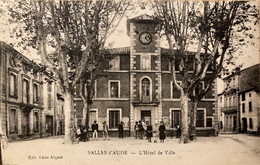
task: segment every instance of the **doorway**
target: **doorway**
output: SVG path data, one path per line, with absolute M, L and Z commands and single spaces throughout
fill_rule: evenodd
M 30 134 L 30 127 L 29 123 L 30 125 L 29 120 L 30 111 L 24 111 L 23 114 L 23 124 L 22 122 L 23 126 L 23 134 L 27 136 Z
M 53 135 L 53 116 L 46 116 L 46 133 L 48 133 L 52 135 Z
M 151 122 L 151 110 L 141 110 L 141 120 L 144 120 L 144 122 L 147 122 L 147 120 L 150 124 Z
M 235 116 L 233 116 L 233 132 L 235 132 L 237 128 L 237 117 Z
M 242 118 L 243 130 L 244 133 L 247 133 L 247 118 L 243 117 L 245 118 Z

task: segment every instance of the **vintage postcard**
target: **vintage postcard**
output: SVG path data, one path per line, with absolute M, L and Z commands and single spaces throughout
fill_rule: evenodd
M 254 1 L 66 1 L 0 1 L 0 165 L 56 165 L 115 164 L 126 165 L 130 164 L 197 165 L 232 165 L 243 164 L 256 165 L 260 163 L 260 100 L 259 29 L 259 3 Z

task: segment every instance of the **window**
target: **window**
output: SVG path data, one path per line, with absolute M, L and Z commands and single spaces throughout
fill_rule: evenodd
M 227 101 L 228 101 L 226 97 L 225 100 L 224 106 L 227 107 L 228 105 Z
M 142 55 L 141 58 L 141 70 L 150 70 L 151 68 L 151 64 L 150 55 Z
M 233 100 L 233 106 L 236 106 L 236 97 L 234 95 Z
M 194 61 L 194 57 L 192 56 L 188 56 L 188 64 L 189 62 L 188 69 L 189 71 L 193 71 L 194 69 L 194 63 L 195 65 Z
M 222 103 L 222 97 L 220 97 L 220 103 Z
M 39 101 L 39 93 L 38 86 L 39 85 L 35 84 L 33 86 L 33 101 L 34 103 L 38 103 Z
M 27 79 L 23 79 L 23 102 L 25 103 L 29 103 L 29 81 Z
M 204 127 L 204 110 L 197 110 L 196 125 L 196 127 Z
M 89 126 L 90 126 L 95 122 L 93 121 L 97 121 L 97 111 L 95 110 L 90 110 L 89 117 Z
M 242 112 L 245 113 L 245 103 L 242 103 Z
M 199 95 L 202 91 L 204 88 L 204 82 L 200 82 L 202 83 L 199 83 L 195 89 L 195 95 Z
M 120 111 L 116 110 L 110 110 L 109 113 L 109 127 L 110 129 L 117 128 L 118 128 L 118 125 L 120 121 Z
M 83 125 L 82 120 L 82 118 L 77 118 L 77 124 L 78 126 Z
M 251 93 L 249 93 L 249 97 L 251 97 Z
M 206 127 L 212 127 L 212 118 L 206 118 Z
M 48 106 L 48 110 L 51 110 L 52 106 L 52 93 L 51 95 L 52 91 L 52 84 L 48 83 L 47 87 L 48 95 L 47 93 L 48 97 L 48 101 L 47 99 L 48 103 L 47 101 Z
M 232 106 L 232 101 L 230 96 L 229 101 L 229 106 Z
M 249 118 L 249 128 L 252 129 L 253 129 L 253 122 L 252 118 Z
M 10 127 L 9 128 L 11 133 L 17 133 L 18 131 L 18 122 L 17 113 L 16 109 L 11 109 L 10 114 L 10 119 L 9 124 L 10 122 Z
M 142 92 L 141 97 L 142 95 L 142 101 L 145 102 L 149 102 L 150 100 L 150 96 L 151 92 L 150 89 L 150 80 L 147 78 L 143 78 L 142 81 Z
M 35 131 L 37 131 L 35 132 L 39 131 L 39 117 L 38 112 L 34 112 L 33 119 L 34 125 L 33 123 L 34 128 L 33 126 L 34 130 Z
M 242 93 L 242 101 L 245 101 L 245 93 Z
M 9 83 L 10 81 L 9 88 L 9 95 L 10 97 L 14 97 L 17 98 L 17 75 L 16 75 L 12 73 L 10 73 L 10 79 Z
M 49 83 L 47 86 L 47 90 L 48 92 L 52 92 L 52 84 Z
M 249 112 L 252 112 L 252 102 L 249 102 Z
M 113 81 L 109 80 L 109 94 L 110 98 L 119 98 L 120 94 L 119 92 L 120 86 L 119 81 Z
M 51 93 L 48 93 L 48 110 L 51 110 L 51 104 L 52 98 L 51 97 Z
M 176 127 L 176 125 L 181 125 L 181 110 L 172 110 L 171 113 L 171 118 L 172 116 L 171 121 L 171 127 Z
M 171 98 L 180 98 L 181 95 L 179 90 L 175 87 L 175 85 L 173 81 L 171 81 Z M 181 85 L 181 81 L 177 81 L 178 85 Z
M 90 94 L 93 94 L 93 98 L 97 98 L 97 80 L 95 80 L 93 84 L 95 84 L 93 86 L 95 87 L 92 89 L 92 93 Z M 84 86 L 84 90 L 82 91 L 84 91 L 84 95 L 86 95 L 88 91 L 88 87 L 87 84 L 88 86 L 87 82 Z
M 180 71 L 180 61 L 181 61 L 179 57 L 176 57 L 175 60 L 175 71 Z
M 110 69 L 111 70 L 120 70 L 120 56 L 116 56 L 111 60 L 109 61 Z

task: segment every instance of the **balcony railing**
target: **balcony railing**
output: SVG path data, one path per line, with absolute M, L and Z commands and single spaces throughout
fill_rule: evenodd
M 158 106 L 156 105 L 160 104 L 160 96 L 158 94 L 154 94 L 156 95 L 153 95 L 152 99 L 149 97 L 141 97 L 143 98 L 136 97 L 133 102 L 134 107 L 135 106 L 142 105 L 151 105 Z
M 224 114 L 225 113 L 237 112 L 237 106 L 230 106 L 228 107 L 222 107 L 221 110 Z

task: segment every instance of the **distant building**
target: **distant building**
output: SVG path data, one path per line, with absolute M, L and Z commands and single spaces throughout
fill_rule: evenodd
M 245 69 L 240 72 L 239 90 L 240 112 L 241 131 L 244 132 L 256 132 L 260 133 L 260 80 L 259 78 L 260 74 L 259 69 L 260 71 L 260 64 L 258 64 L 251 67 Z
M 224 78 L 223 77 L 224 85 L 224 91 L 220 94 L 218 96 L 219 107 L 220 111 L 219 116 L 220 114 L 220 130 L 224 132 L 238 132 L 239 128 L 239 119 L 240 121 L 239 113 L 240 115 L 239 108 L 239 97 L 238 93 L 239 85 L 238 87 L 239 77 L 239 68 L 237 68 L 236 72 L 235 72 L 228 76 Z
M 56 82 L 52 80 L 48 73 L 33 73 L 28 67 L 28 65 L 31 61 L 20 53 L 4 42 L 0 42 L 0 109 L 3 133 L 4 131 L 9 139 L 23 138 L 43 136 L 56 135 L 60 132 L 62 132 L 63 123 L 56 120 L 61 121 L 63 120 L 62 113 L 62 109 L 63 105 L 62 100 L 62 95 Z
M 223 79 L 225 84 L 225 88 L 223 92 L 218 95 L 219 108 L 220 112 L 220 127 L 221 131 L 226 132 L 259 132 L 260 122 L 260 106 L 259 102 L 260 98 L 259 88 L 260 90 L 259 72 L 259 68 L 260 64 L 258 64 L 242 70 L 237 69 L 230 75 L 224 78 Z
M 110 49 L 110 53 L 115 57 L 108 63 L 112 66 L 108 71 L 108 76 L 97 80 L 95 86 L 95 96 L 93 105 L 91 107 L 89 119 L 89 125 L 95 120 L 99 123 L 100 130 L 102 130 L 102 122 L 107 121 L 110 134 L 118 132 L 118 125 L 120 121 L 124 121 L 124 128 L 125 134 L 129 134 L 133 135 L 135 122 L 140 120 L 149 121 L 153 126 L 155 130 L 160 121 L 164 121 L 169 132 L 173 131 L 176 125 L 181 125 L 181 115 L 180 94 L 177 90 L 172 81 L 172 75 L 170 71 L 169 58 L 169 54 L 171 54 L 171 50 L 160 47 L 160 32 L 157 28 L 160 23 L 147 15 L 140 15 L 142 16 L 127 20 L 128 35 L 130 36 L 130 47 Z M 216 87 L 215 82 L 212 87 L 198 105 L 196 129 L 199 135 L 210 135 L 214 134 L 215 129 L 218 129 L 218 119 Z M 79 87 L 76 87 L 75 108 L 77 111 L 78 123 L 81 125 L 83 104 L 79 94 Z M 189 53 L 189 59 L 191 64 L 189 68 L 190 73 L 193 73 L 194 67 L 194 53 Z M 181 82 L 181 74 L 177 62 L 176 66 L 177 72 L 177 81 Z M 204 89 L 204 82 L 202 82 L 200 87 Z M 207 74 L 213 74 L 210 69 Z

